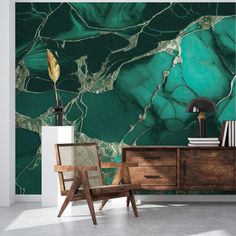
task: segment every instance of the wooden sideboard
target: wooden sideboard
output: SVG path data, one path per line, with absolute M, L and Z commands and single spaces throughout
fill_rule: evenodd
M 236 147 L 204 147 L 158 146 L 130 146 L 122 148 L 122 157 L 124 162 L 134 163 L 138 163 L 138 167 L 129 167 L 131 180 L 134 183 L 140 184 L 141 189 L 156 190 L 170 190 L 183 191 L 187 190 L 228 191 L 236 190 Z

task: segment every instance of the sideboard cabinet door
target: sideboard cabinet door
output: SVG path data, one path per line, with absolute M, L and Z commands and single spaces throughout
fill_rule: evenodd
M 206 149 L 198 150 L 192 149 L 184 150 L 184 149 L 180 151 L 181 162 L 180 165 L 181 166 L 180 173 L 180 183 L 182 189 L 193 190 L 221 190 L 234 189 L 234 152 L 231 150 L 222 150 Z

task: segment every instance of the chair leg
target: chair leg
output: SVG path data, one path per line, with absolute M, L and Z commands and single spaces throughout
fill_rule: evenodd
M 127 196 L 127 207 L 129 207 L 129 205 L 130 201 L 129 196 Z
M 131 202 L 131 203 L 134 213 L 135 216 L 138 217 L 138 213 L 135 201 L 134 194 L 132 190 L 130 190 L 130 194 L 129 198 Z
M 96 217 L 93 203 L 93 200 L 89 192 L 85 191 L 84 190 L 85 196 L 87 200 L 88 205 L 92 219 L 94 225 L 97 225 Z
M 70 201 L 68 196 L 67 198 L 66 196 L 66 198 L 63 203 L 57 216 L 60 217 L 68 205 Z
M 100 205 L 99 210 L 102 210 L 106 203 L 107 203 L 108 199 L 104 199 L 104 201 L 103 199 Z
M 69 191 L 64 201 L 58 214 L 58 217 L 60 217 L 68 205 L 74 194 L 80 186 L 81 184 L 79 179 L 77 177 L 73 182 Z

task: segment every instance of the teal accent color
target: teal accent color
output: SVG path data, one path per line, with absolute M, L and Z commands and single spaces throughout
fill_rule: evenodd
M 40 141 L 39 134 L 25 129 L 17 128 L 16 131 L 16 151 L 17 155 L 16 164 L 16 194 L 30 194 L 32 190 L 36 194 L 41 194 L 41 168 L 40 163 L 41 165 L 41 160 L 40 156 L 37 152 L 40 145 Z M 29 188 L 24 188 L 26 182 Z M 39 183 L 36 186 L 35 182 Z
M 188 137 L 195 136 L 195 124 L 196 114 L 186 112 L 186 106 L 191 100 L 200 96 L 205 96 L 213 100 L 218 108 L 216 113 L 207 115 L 207 136 L 218 136 L 223 120 L 236 120 L 236 93 L 235 60 L 236 56 L 235 41 L 236 30 L 235 3 L 167 3 L 142 2 L 96 3 L 67 2 L 59 3 L 17 3 L 16 4 L 16 190 L 17 194 L 41 194 L 41 125 L 54 125 L 55 94 L 53 84 L 48 75 L 46 49 L 50 49 L 58 60 L 61 71 L 57 84 L 58 91 L 64 107 L 63 125 L 74 125 L 76 142 L 97 142 L 102 161 L 121 161 L 121 148 L 125 145 L 186 145 Z M 108 168 L 104 173 L 105 182 L 110 184 L 117 170 Z M 174 191 L 165 191 L 164 194 L 174 194 Z M 153 192 L 159 194 L 164 192 Z

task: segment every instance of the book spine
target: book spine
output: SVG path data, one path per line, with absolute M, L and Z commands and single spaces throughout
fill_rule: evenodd
M 221 146 L 225 146 L 226 144 L 226 140 L 228 128 L 229 123 L 230 122 L 226 121 L 224 129 L 223 137 L 222 141 Z
M 220 141 L 216 142 L 212 142 L 208 141 L 204 142 L 192 141 L 188 142 L 191 144 L 220 144 Z
M 202 138 L 198 137 L 189 137 L 188 140 L 219 140 L 219 137 L 206 137 Z
M 226 121 L 223 121 L 221 128 L 220 136 L 220 140 L 221 144 L 222 145 L 224 134 L 225 127 L 226 125 Z
M 234 121 L 235 134 L 235 139 L 234 137 L 235 142 L 234 146 L 236 147 L 236 121 Z
M 217 147 L 220 145 L 216 144 L 193 144 L 189 143 L 188 146 L 195 147 Z
M 234 128 L 234 121 L 232 121 L 231 124 L 232 134 L 231 132 L 232 136 L 232 144 L 231 142 L 232 145 L 230 146 L 234 146 L 235 139 L 234 141 L 235 137 Z

